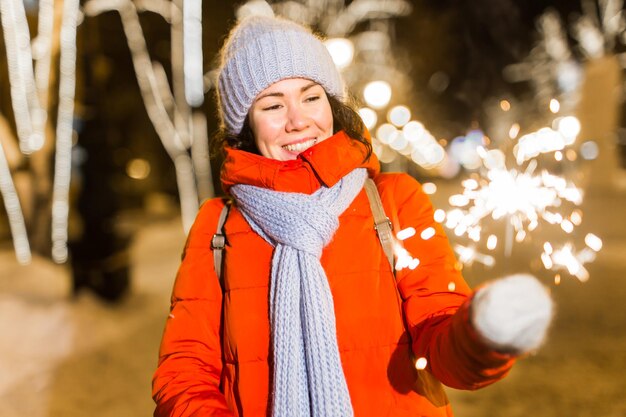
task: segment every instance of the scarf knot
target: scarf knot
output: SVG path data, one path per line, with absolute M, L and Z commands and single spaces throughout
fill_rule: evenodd
M 327 277 L 320 261 L 323 248 L 330 242 L 339 225 L 338 216 L 345 211 L 363 187 L 367 174 L 364 168 L 356 168 L 331 188 L 323 187 L 310 195 L 297 193 L 279 192 L 249 185 L 240 184 L 232 187 L 231 191 L 242 213 L 254 230 L 275 247 L 272 262 L 270 282 L 270 317 L 274 363 L 272 417 L 352 417 L 353 412 L 338 349 L 333 301 Z

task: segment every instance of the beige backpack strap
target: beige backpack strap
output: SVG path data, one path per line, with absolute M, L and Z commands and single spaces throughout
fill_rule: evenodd
M 226 240 L 224 232 L 224 225 L 230 209 L 230 201 L 227 200 L 219 216 L 216 232 L 213 236 L 211 242 L 211 248 L 213 252 L 214 262 L 214 269 L 223 289 L 222 265 L 223 263 L 223 251 L 225 246 Z
M 386 216 L 380 196 L 374 181 L 370 178 L 368 178 L 365 183 L 365 188 L 366 192 L 374 218 L 374 226 L 383 249 L 390 264 L 392 270 L 395 274 L 394 261 L 392 227 L 390 219 Z

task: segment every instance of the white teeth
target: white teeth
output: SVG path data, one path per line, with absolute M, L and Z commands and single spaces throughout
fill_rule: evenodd
M 288 151 L 293 152 L 301 152 L 307 149 L 312 146 L 316 143 L 317 139 L 313 139 L 295 144 L 292 144 L 281 146 Z

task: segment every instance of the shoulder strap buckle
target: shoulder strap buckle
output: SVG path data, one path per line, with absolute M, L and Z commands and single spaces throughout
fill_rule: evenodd
M 377 232 L 380 229 L 388 228 L 389 230 L 393 230 L 393 225 L 391 221 L 388 217 L 383 218 L 385 219 L 379 219 L 375 222 L 374 227 Z
M 211 249 L 214 250 L 219 249 L 217 250 L 222 250 L 225 246 L 225 237 L 222 233 L 217 233 L 213 235 L 211 242 Z

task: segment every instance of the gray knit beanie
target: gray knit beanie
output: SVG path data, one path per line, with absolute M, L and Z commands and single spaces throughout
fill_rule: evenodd
M 221 122 L 227 132 L 234 135 L 239 134 L 255 97 L 266 88 L 278 81 L 289 78 L 305 78 L 319 83 L 327 93 L 343 101 L 344 96 L 344 86 L 341 76 L 324 44 L 308 29 L 296 23 L 281 18 L 262 16 L 251 16 L 244 19 L 233 28 L 221 51 L 221 61 L 218 71 L 218 96 Z

